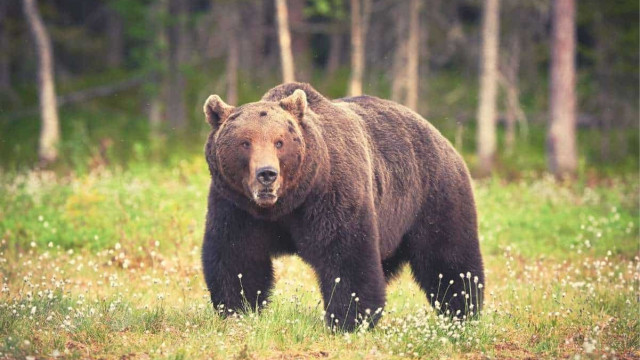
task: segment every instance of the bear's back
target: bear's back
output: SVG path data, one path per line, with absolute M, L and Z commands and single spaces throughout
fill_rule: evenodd
M 436 188 L 438 182 L 444 177 L 458 176 L 467 171 L 464 162 L 447 139 L 425 119 L 413 111 L 397 103 L 371 96 L 359 96 L 334 100 L 337 106 L 347 106 L 361 118 L 365 131 L 368 135 L 372 153 L 376 206 L 378 211 L 382 236 L 381 251 L 384 259 L 385 251 L 393 249 L 395 240 L 409 229 L 413 221 L 413 217 L 424 205 L 430 195 L 430 190 Z
M 380 237 L 380 250 L 382 258 L 389 256 L 420 214 L 426 203 L 432 201 L 436 189 L 444 182 L 459 182 L 461 177 L 467 177 L 466 165 L 446 138 L 426 120 L 413 111 L 397 103 L 372 96 L 361 96 L 329 100 L 306 83 L 288 83 L 273 88 L 263 96 L 262 101 L 277 101 L 292 94 L 297 88 L 305 91 L 310 109 L 317 115 L 313 121 L 321 129 L 329 154 L 334 182 L 349 178 L 350 183 L 335 183 L 339 187 L 362 187 L 364 182 L 370 183 L 377 214 Z M 371 181 L 357 176 L 366 173 Z M 334 176 L 341 173 L 345 176 Z
M 432 125 L 420 115 L 406 107 L 395 102 L 365 95 L 353 97 L 337 99 L 332 102 L 337 106 L 345 105 L 358 115 L 369 138 L 378 165 L 384 165 L 388 173 L 396 174 L 399 185 L 408 178 L 415 179 L 419 178 L 425 181 L 444 166 L 453 162 L 458 163 L 462 160 L 448 140 Z

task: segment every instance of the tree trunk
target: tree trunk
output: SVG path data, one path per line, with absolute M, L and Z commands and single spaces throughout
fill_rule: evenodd
M 360 5 L 360 0 L 351 0 L 351 71 L 348 92 L 350 96 L 357 96 L 362 94 L 362 81 L 364 62 L 364 46 L 363 41 L 361 13 Z
M 227 43 L 227 53 L 226 76 L 226 101 L 230 104 L 235 106 L 238 105 L 238 73 L 239 51 L 238 47 L 239 39 L 238 33 L 239 19 L 238 7 L 235 3 L 231 3 L 228 14 L 227 14 L 229 26 L 228 25 L 229 40 Z
M 512 35 L 509 42 L 509 49 L 502 62 L 503 70 L 502 83 L 506 93 L 505 134 L 505 151 L 510 154 L 513 152 L 515 144 L 515 133 L 516 123 L 518 116 L 518 112 L 521 111 L 519 100 L 519 83 L 520 49 L 520 39 L 516 29 Z
M 615 111 L 617 99 L 615 88 L 615 83 L 612 83 L 612 68 L 607 60 L 607 54 L 614 52 L 607 48 L 611 46 L 603 19 L 603 9 L 597 8 L 594 17 L 593 31 L 595 35 L 595 47 L 594 51 L 595 59 L 595 82 L 597 85 L 597 91 L 596 104 L 601 109 L 599 115 L 600 121 L 599 123 L 601 132 L 600 141 L 601 148 L 600 151 L 601 161 L 606 163 L 610 161 L 611 157 L 611 128 L 616 115 Z M 621 118 L 626 117 L 617 115 Z
M 298 81 L 310 81 L 312 62 L 311 37 L 309 33 L 301 32 L 295 30 L 302 27 L 306 24 L 305 19 L 305 10 L 308 1 L 304 0 L 287 0 L 287 18 L 290 30 L 293 30 L 293 34 L 291 37 L 291 46 L 292 52 L 295 56 L 294 78 Z
M 276 10 L 278 29 L 278 33 L 280 49 L 283 82 L 287 83 L 295 81 L 294 72 L 295 74 L 293 58 L 291 48 L 291 37 L 288 22 L 288 14 L 286 0 L 276 0 Z
M 417 111 L 419 94 L 419 70 L 420 48 L 420 26 L 419 15 L 421 7 L 421 0 L 412 0 L 409 2 L 400 2 L 396 11 L 396 42 L 397 46 L 395 50 L 393 65 L 393 73 L 391 99 L 395 101 L 399 102 L 416 111 Z M 409 21 L 404 21 L 409 17 Z
M 391 99 L 396 102 L 405 103 L 406 99 L 406 91 L 408 79 L 406 78 L 407 74 L 406 70 L 407 66 L 408 40 L 406 35 L 407 31 L 406 16 L 408 11 L 407 3 L 399 2 L 394 12 L 395 23 L 396 25 L 395 31 L 396 43 L 392 68 L 392 80 Z
M 116 68 L 122 66 L 124 55 L 124 31 L 122 18 L 118 12 L 109 8 L 107 11 L 107 40 L 108 44 L 107 49 L 107 57 L 106 61 L 109 68 Z
M 246 50 L 251 58 L 251 74 L 258 77 L 262 76 L 264 67 L 273 68 L 268 58 L 268 54 L 267 45 L 269 37 L 267 33 L 273 30 L 268 24 L 268 20 L 266 14 L 271 14 L 271 12 L 266 12 L 266 5 L 269 5 L 269 2 L 255 2 L 250 9 L 251 19 L 256 19 L 251 24 L 248 29 L 244 29 L 245 22 L 243 22 L 244 17 L 239 9 L 237 10 L 238 18 L 236 28 L 236 32 L 243 30 L 241 34 L 247 34 L 247 31 L 251 34 L 247 37 L 250 43 L 249 49 Z M 238 54 L 238 62 L 242 58 L 247 56 L 239 47 Z M 234 5 L 239 8 L 243 2 L 234 2 Z M 236 33 L 237 40 L 241 37 Z M 239 28 L 241 23 L 244 28 Z
M 550 116 L 547 137 L 547 158 L 549 170 L 556 176 L 560 178 L 574 175 L 577 168 L 577 155 L 575 134 L 576 130 L 576 95 L 575 91 L 576 81 L 575 67 L 576 49 L 576 26 L 575 21 L 576 7 L 575 0 L 557 0 L 553 1 L 552 20 L 551 78 L 550 83 Z
M 477 114 L 477 138 L 478 174 L 481 176 L 489 175 L 492 171 L 496 150 L 496 104 L 498 69 L 499 17 L 499 0 L 485 0 L 482 29 L 482 46 L 481 69 L 479 103 Z
M 153 140 L 157 139 L 161 137 L 162 111 L 162 107 L 161 100 L 160 96 L 155 96 L 151 97 L 148 107 L 148 117 L 150 132 L 150 138 Z
M 405 60 L 406 60 L 404 55 L 407 45 L 406 41 L 400 40 L 397 44 L 396 53 L 395 51 L 394 57 L 392 73 L 391 96 L 392 100 L 399 103 L 404 103 L 405 96 L 404 95 L 404 91 L 406 87 L 406 71 L 402 71 L 405 69 Z
M 514 149 L 515 143 L 515 136 L 516 114 L 515 109 L 513 105 L 513 99 L 514 95 L 514 90 L 508 83 L 505 87 L 507 93 L 506 98 L 505 125 L 505 150 L 507 154 L 512 154 Z M 505 83 L 511 80 L 507 77 L 510 75 L 505 75 Z
M 230 41 L 228 45 L 229 46 L 227 55 L 226 74 L 226 101 L 230 104 L 235 106 L 238 105 L 238 62 L 239 60 L 237 43 Z
M 45 166 L 57 160 L 58 156 L 58 146 L 60 139 L 60 133 L 55 91 L 53 54 L 50 38 L 42 20 L 35 0 L 23 0 L 23 6 L 29 27 L 33 35 L 35 41 L 38 58 L 38 84 L 40 108 L 42 123 L 39 142 L 39 158 L 41 165 Z
M 8 1 L 0 1 L 0 92 L 6 92 L 11 90 L 11 78 L 9 48 L 9 36 L 6 21 L 8 6 Z
M 411 0 L 409 18 L 409 31 L 407 51 L 407 77 L 406 106 L 418 112 L 419 84 L 419 66 L 420 44 L 420 27 L 419 18 L 422 0 Z
M 168 79 L 169 81 L 167 95 L 167 115 L 170 126 L 174 129 L 179 130 L 183 129 L 186 125 L 187 119 L 184 95 L 186 86 L 186 83 L 182 68 L 187 61 L 188 49 L 188 35 L 186 21 L 188 6 L 188 2 L 181 0 L 169 0 L 169 13 L 173 15 L 172 23 L 169 27 L 168 36 L 169 63 L 168 70 Z
M 363 90 L 363 81 L 365 61 L 365 47 L 368 22 L 371 11 L 371 0 L 364 0 L 361 4 L 361 0 L 351 0 L 351 68 L 352 66 L 348 92 L 350 96 L 357 96 L 362 94 Z
M 329 54 L 327 62 L 326 69 L 328 77 L 331 77 L 339 67 L 341 58 L 342 50 L 342 34 L 337 32 L 330 34 L 330 45 Z
M 420 113 L 427 117 L 429 116 L 428 109 L 429 111 L 427 99 L 429 98 L 428 90 L 428 86 L 425 86 L 425 80 L 428 82 L 430 70 L 430 59 L 429 36 L 429 23 L 431 22 L 429 16 L 425 13 L 423 18 L 425 21 L 420 22 L 420 44 L 419 50 L 420 58 L 418 67 L 421 72 L 420 78 L 420 82 L 423 86 L 422 89 L 418 88 L 419 107 Z M 435 12 L 433 3 L 424 3 L 429 4 L 429 12 Z
M 153 85 L 147 90 L 148 102 L 148 119 L 150 132 L 150 136 L 153 145 L 157 140 L 162 138 L 162 134 L 163 126 L 166 122 L 166 103 L 168 83 L 167 69 L 169 60 L 168 49 L 165 47 L 158 46 L 158 44 L 164 44 L 168 43 L 168 35 L 163 20 L 168 12 L 168 1 L 164 0 L 153 3 L 150 7 L 150 21 L 151 31 L 154 35 L 153 44 L 150 50 L 152 56 L 156 58 L 158 63 L 158 75 L 153 81 Z M 155 152 L 155 146 L 151 148 Z

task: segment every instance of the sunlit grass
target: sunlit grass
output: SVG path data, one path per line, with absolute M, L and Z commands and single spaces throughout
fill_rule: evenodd
M 505 183 L 495 179 L 478 182 L 476 188 L 487 277 L 485 310 L 481 319 L 460 323 L 436 316 L 407 269 L 390 285 L 385 313 L 375 330 L 344 334 L 331 332 L 323 322 L 323 306 L 313 271 L 295 256 L 275 260 L 276 283 L 271 302 L 260 314 L 244 313 L 222 320 L 210 306 L 201 272 L 200 247 L 206 203 L 207 178 L 204 163 L 199 159 L 184 161 L 173 169 L 148 167 L 67 177 L 35 172 L 2 178 L 0 193 L 0 277 L 0 357 L 150 358 L 394 358 L 483 357 L 640 357 L 638 225 L 638 183 L 636 177 L 613 179 L 601 185 L 561 184 L 547 178 Z

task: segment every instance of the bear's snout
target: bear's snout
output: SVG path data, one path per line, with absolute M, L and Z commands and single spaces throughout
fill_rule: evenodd
M 269 207 L 275 205 L 278 199 L 277 191 L 279 187 L 278 183 L 279 172 L 278 168 L 270 165 L 258 167 L 255 171 L 255 176 L 253 181 L 253 185 L 251 185 L 253 199 L 259 207 Z
M 257 170 L 256 178 L 258 182 L 265 186 L 268 186 L 272 184 L 276 181 L 278 174 L 278 170 L 271 166 L 266 166 L 261 168 Z

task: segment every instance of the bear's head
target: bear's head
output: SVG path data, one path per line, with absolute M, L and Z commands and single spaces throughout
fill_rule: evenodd
M 302 124 L 307 108 L 307 98 L 304 91 L 296 90 L 289 96 L 278 101 L 261 101 L 236 107 L 228 105 L 217 95 L 210 96 L 205 102 L 204 111 L 207 121 L 212 127 L 207 146 L 207 159 L 212 176 L 218 175 L 231 189 L 247 198 L 261 208 L 267 209 L 275 206 L 279 199 L 294 187 L 302 171 L 302 165 L 305 159 L 305 140 L 302 129 Z

